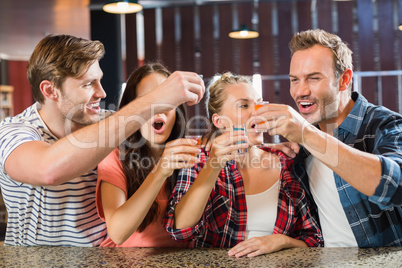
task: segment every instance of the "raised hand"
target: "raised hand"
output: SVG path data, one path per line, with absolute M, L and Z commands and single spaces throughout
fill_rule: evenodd
M 195 155 L 200 154 L 201 150 L 197 145 L 197 141 L 190 139 L 186 139 L 182 138 L 168 142 L 165 146 L 165 148 L 159 161 L 153 170 L 161 175 L 161 176 L 166 178 L 172 175 L 173 171 L 176 169 L 190 168 L 194 166 L 194 164 L 199 162 L 199 158 Z
M 214 138 L 211 145 L 210 154 L 207 164 L 211 166 L 214 169 L 222 169 L 225 165 L 227 161 L 233 160 L 239 157 L 238 149 L 245 148 L 249 146 L 247 142 L 243 143 L 237 143 L 240 142 L 244 142 L 248 138 L 244 135 L 244 131 L 228 131 L 219 136 Z
M 303 145 L 303 132 L 306 127 L 311 127 L 312 125 L 305 120 L 300 114 L 291 107 L 287 105 L 277 104 L 267 104 L 259 109 L 254 113 L 256 125 L 255 130 L 268 128 L 268 133 L 271 135 L 281 135 L 290 141 Z M 264 124 L 258 124 L 263 122 L 266 121 Z
M 169 76 L 165 81 L 156 88 L 149 93 L 155 98 L 155 105 L 159 104 L 169 106 L 170 104 L 172 109 L 183 103 L 187 103 L 189 105 L 194 105 L 198 103 L 202 98 L 205 92 L 205 86 L 203 81 L 197 73 L 191 72 L 186 72 L 176 71 Z

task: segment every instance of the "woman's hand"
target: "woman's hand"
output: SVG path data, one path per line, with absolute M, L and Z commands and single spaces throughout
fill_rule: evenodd
M 278 251 L 282 249 L 294 247 L 307 247 L 307 244 L 303 241 L 292 238 L 286 235 L 280 234 L 267 235 L 269 236 L 255 237 L 241 242 L 231 249 L 229 250 L 228 254 L 229 256 L 242 257 L 242 256 L 253 257 L 264 254 Z
M 202 151 L 197 145 L 197 141 L 192 139 L 186 139 L 182 138 L 175 140 L 171 141 L 166 144 L 164 150 L 160 159 L 155 167 L 153 171 L 159 174 L 163 177 L 166 178 L 172 175 L 173 171 L 176 169 L 190 168 L 200 161 L 197 155 Z
M 219 136 L 213 139 L 211 144 L 210 155 L 207 162 L 207 165 L 210 165 L 211 168 L 221 170 L 225 165 L 227 161 L 233 160 L 239 157 L 238 149 L 245 148 L 249 147 L 249 146 L 246 140 L 247 138 L 244 131 L 229 131 L 231 132 L 226 132 Z

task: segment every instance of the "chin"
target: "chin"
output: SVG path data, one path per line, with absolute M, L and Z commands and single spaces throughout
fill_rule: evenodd
M 153 137 L 153 144 L 157 145 L 161 145 L 165 144 L 168 138 L 168 136 L 164 137 L 166 136 L 160 135 L 156 135 L 158 136 Z

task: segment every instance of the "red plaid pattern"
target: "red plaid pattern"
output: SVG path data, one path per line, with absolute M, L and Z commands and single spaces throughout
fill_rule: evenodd
M 201 162 L 190 169 L 184 169 L 180 171 L 176 185 L 171 197 L 164 220 L 165 228 L 176 241 L 190 241 L 193 247 L 232 247 L 244 240 L 247 220 L 247 207 L 244 187 L 242 178 L 235 161 L 229 161 L 219 174 L 215 186 L 212 190 L 204 212 L 199 222 L 195 227 L 182 229 L 173 229 L 175 206 L 190 187 L 206 162 L 207 152 L 203 151 L 201 155 Z M 274 234 L 284 234 L 303 241 L 309 246 L 323 246 L 323 238 L 317 220 L 313 218 L 308 207 L 305 193 L 299 182 L 292 173 L 293 160 L 281 152 L 264 146 L 263 150 L 277 154 L 280 159 L 282 166 L 276 225 L 274 229 Z

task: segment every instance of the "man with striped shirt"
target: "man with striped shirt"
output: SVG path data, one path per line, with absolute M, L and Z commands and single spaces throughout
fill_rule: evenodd
M 8 215 L 5 245 L 97 246 L 107 236 L 106 227 L 102 220 L 98 217 L 95 204 L 96 175 L 96 165 L 116 147 L 155 114 L 163 113 L 185 102 L 191 105 L 198 103 L 204 94 L 205 88 L 202 80 L 196 73 L 184 72 L 175 72 L 166 81 L 149 93 L 135 100 L 114 114 L 100 109 L 100 100 L 106 96 L 100 82 L 103 75 L 98 63 L 104 54 L 104 45 L 98 41 L 91 41 L 67 35 L 49 35 L 39 42 L 29 60 L 27 73 L 34 97 L 37 102 L 15 117 L 7 118 L 0 123 L 0 184 Z
M 291 141 L 296 142 L 304 147 L 300 156 L 305 158 L 306 169 L 301 165 L 295 167 L 296 176 L 302 180 L 309 189 L 317 205 L 318 213 L 324 240 L 324 247 L 354 247 L 402 246 L 402 116 L 383 107 L 371 104 L 359 93 L 351 91 L 351 83 L 353 75 L 352 52 L 338 36 L 317 29 L 296 33 L 289 44 L 292 56 L 290 67 L 290 92 L 298 107 L 300 114 L 289 106 L 276 104 L 270 104 L 258 110 L 256 115 L 267 117 L 269 124 L 269 133 L 282 135 Z

